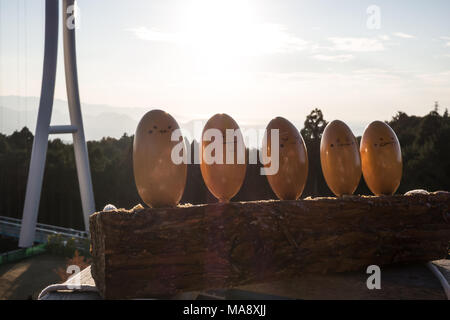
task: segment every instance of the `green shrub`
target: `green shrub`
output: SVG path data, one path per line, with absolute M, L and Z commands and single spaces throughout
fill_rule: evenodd
M 80 254 L 86 257 L 90 257 L 90 240 L 88 239 L 68 238 L 70 239 L 64 237 L 60 234 L 54 234 L 48 236 L 47 249 L 51 254 L 59 255 L 70 258 L 74 256 L 76 250 L 78 250 Z

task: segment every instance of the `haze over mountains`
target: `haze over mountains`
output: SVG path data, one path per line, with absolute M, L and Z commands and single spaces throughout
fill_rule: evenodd
M 139 108 L 131 107 L 120 107 L 105 105 L 82 103 L 82 109 L 85 131 L 87 140 L 99 140 L 105 137 L 119 138 L 125 133 L 132 136 L 140 119 L 146 112 L 160 107 Z M 4 134 L 9 134 L 26 126 L 34 133 L 37 119 L 37 115 L 40 97 L 0 96 L 0 132 Z M 191 119 L 175 114 L 171 114 L 175 118 L 184 132 L 190 132 L 191 136 L 189 140 L 193 137 L 199 139 L 202 128 L 207 119 Z M 53 109 L 51 124 L 55 125 L 70 124 L 67 101 L 55 99 Z M 239 119 L 238 115 L 231 114 L 235 119 L 243 130 L 254 129 L 262 130 L 271 119 L 267 119 L 266 123 L 257 123 L 252 119 Z M 367 123 L 348 123 L 355 135 L 361 135 Z M 50 138 L 58 138 L 68 142 L 72 141 L 70 135 L 54 135 Z M 293 121 L 299 130 L 303 127 L 303 122 L 297 123 Z M 329 121 L 334 119 L 328 119 L 325 113 L 325 119 Z M 311 110 L 315 107 L 311 106 Z
M 109 136 L 117 138 L 121 136 L 125 133 L 130 134 L 134 133 L 138 120 L 146 111 L 145 109 L 135 108 L 130 108 L 112 107 L 105 105 L 82 104 L 82 111 L 86 136 L 88 140 L 98 140 L 105 136 Z M 33 133 L 35 131 L 39 102 L 39 97 L 2 96 L 0 99 L 0 132 L 9 134 L 16 130 L 20 130 L 23 126 L 27 126 Z M 70 124 L 68 105 L 66 101 L 55 99 L 53 109 L 51 124 L 55 125 Z

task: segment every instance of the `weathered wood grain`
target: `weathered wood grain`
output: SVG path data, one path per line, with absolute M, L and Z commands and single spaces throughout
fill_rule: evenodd
M 90 218 L 93 263 L 92 274 L 103 298 L 166 297 L 185 291 L 232 287 L 242 285 L 294 278 L 303 273 L 322 273 L 339 272 L 363 269 L 372 264 L 381 265 L 417 261 L 430 261 L 446 257 L 450 237 L 450 192 L 440 192 L 427 195 L 370 197 L 321 198 L 293 201 L 261 201 L 202 205 L 160 209 L 122 210 L 95 213 Z

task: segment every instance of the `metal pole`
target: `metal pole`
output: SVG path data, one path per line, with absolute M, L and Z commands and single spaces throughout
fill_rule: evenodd
M 43 73 L 40 102 L 35 136 L 34 138 L 30 165 L 26 191 L 25 201 L 20 234 L 19 247 L 29 247 L 33 245 L 37 220 L 44 171 L 48 144 L 48 139 L 54 96 L 55 81 L 57 61 L 58 33 L 59 1 L 55 0 L 46 0 L 45 11 L 45 39 L 44 54 Z
M 87 146 L 85 139 L 79 94 L 76 57 L 75 28 L 70 28 L 67 24 L 68 19 L 73 13 L 74 0 L 63 0 L 63 33 L 64 53 L 65 73 L 66 85 L 71 123 L 77 130 L 73 134 L 73 140 L 79 185 L 82 203 L 85 228 L 87 232 L 89 229 L 89 215 L 95 212 L 95 205 L 91 177 L 88 155 Z

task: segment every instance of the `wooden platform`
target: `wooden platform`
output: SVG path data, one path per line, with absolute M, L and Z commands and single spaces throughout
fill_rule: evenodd
M 90 218 L 90 224 L 93 260 L 92 273 L 102 297 L 109 299 L 123 299 L 152 297 L 165 298 L 192 291 L 202 291 L 218 288 L 232 288 L 263 283 L 286 282 L 307 274 L 323 275 L 344 272 L 365 272 L 368 265 L 377 265 L 383 268 L 392 264 L 425 262 L 446 258 L 450 241 L 450 193 L 445 192 L 404 196 L 353 196 L 338 198 L 319 198 L 294 201 L 259 201 L 189 206 L 179 206 L 174 208 L 119 210 L 95 213 Z

